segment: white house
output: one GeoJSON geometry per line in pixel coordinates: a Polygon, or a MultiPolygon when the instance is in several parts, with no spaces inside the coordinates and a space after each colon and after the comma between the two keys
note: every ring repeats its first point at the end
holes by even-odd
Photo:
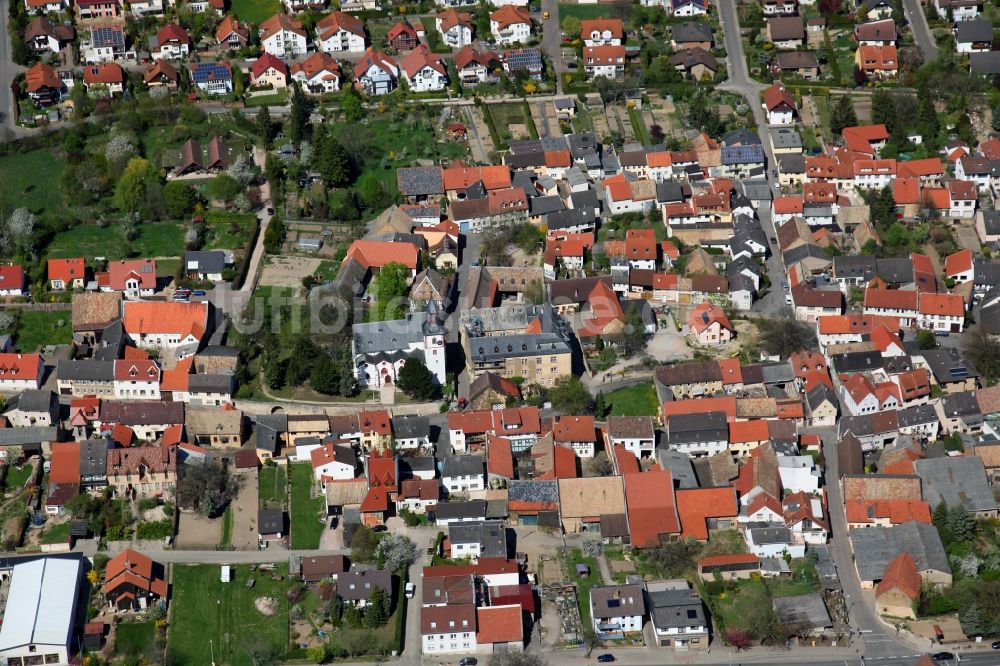
{"type": "Polygon", "coordinates": [[[341,74],[340,66],[334,58],[325,53],[317,52],[304,61],[293,64],[291,68],[291,78],[302,85],[305,92],[312,94],[324,94],[340,90],[341,74]]]}
{"type": "Polygon", "coordinates": [[[595,423],[593,415],[583,415],[581,416],[556,416],[553,420],[553,440],[556,445],[567,446],[573,449],[577,456],[581,458],[592,458],[595,454],[595,444],[596,436],[595,423]]]}
{"type": "Polygon", "coordinates": [[[786,552],[794,558],[804,557],[805,551],[805,544],[796,540],[790,528],[783,526],[768,526],[748,528],[744,530],[744,537],[749,551],[760,558],[773,557],[782,557],[786,552]]]}
{"type": "Polygon", "coordinates": [[[396,89],[399,77],[399,67],[395,61],[384,53],[376,51],[369,47],[362,58],[355,64],[354,73],[356,82],[370,95],[378,95],[387,94],[396,89]]]}
{"type": "Polygon", "coordinates": [[[395,445],[398,450],[416,450],[425,449],[431,447],[430,436],[430,428],[428,416],[405,415],[392,418],[392,426],[395,445]]]}
{"type": "Polygon", "coordinates": [[[462,653],[473,654],[477,651],[476,610],[474,603],[437,606],[425,606],[420,609],[421,647],[423,655],[450,654],[462,653]]]}
{"type": "Polygon", "coordinates": [[[797,111],[794,98],[781,83],[775,83],[762,93],[763,107],[767,114],[769,125],[789,125],[795,122],[797,111]]]}
{"type": "Polygon", "coordinates": [[[638,458],[645,458],[652,457],[654,453],[656,442],[653,416],[609,416],[608,421],[608,435],[610,443],[614,446],[621,445],[638,458]]]}
{"type": "Polygon", "coordinates": [[[177,358],[183,358],[197,352],[208,326],[208,302],[176,302],[124,301],[123,328],[128,337],[139,347],[164,351],[173,351],[177,358]]]}
{"type": "Polygon", "coordinates": [[[308,35],[301,22],[301,21],[279,12],[262,23],[259,30],[260,34],[261,45],[264,51],[280,58],[287,56],[302,55],[307,53],[308,35]]]}
{"type": "Polygon", "coordinates": [[[348,444],[340,444],[326,443],[312,450],[310,454],[314,480],[324,485],[328,481],[346,480],[355,479],[357,472],[357,459],[352,447],[348,444]]]}
{"type": "Polygon", "coordinates": [[[954,333],[962,333],[964,329],[965,315],[965,302],[962,296],[955,294],[943,294],[920,292],[916,322],[918,327],[937,332],[954,333]]]}
{"type": "Polygon", "coordinates": [[[440,34],[445,45],[453,49],[461,48],[472,43],[472,29],[471,14],[463,12],[458,12],[454,9],[449,9],[439,14],[435,19],[435,27],[440,34]]]}
{"type": "Polygon", "coordinates": [[[636,584],[591,587],[589,603],[591,619],[594,630],[600,638],[606,639],[620,637],[624,634],[642,632],[646,610],[643,586],[636,584]]]}
{"type": "Polygon", "coordinates": [[[625,60],[625,47],[621,45],[602,45],[591,47],[586,45],[583,50],[583,58],[586,78],[603,77],[613,80],[624,74],[625,60]]]}
{"type": "Polygon", "coordinates": [[[115,399],[146,400],[160,400],[160,392],[161,370],[156,361],[145,359],[120,359],[114,361],[114,370],[113,393],[115,399]]]}
{"type": "Polygon", "coordinates": [[[415,92],[443,91],[448,85],[447,68],[439,57],[432,55],[425,45],[422,44],[402,58],[400,62],[400,68],[411,90],[415,92]]]}
{"type": "Polygon", "coordinates": [[[501,7],[490,15],[490,30],[499,45],[508,46],[518,43],[526,43],[531,35],[532,23],[529,12],[525,9],[510,5],[501,7]]]}
{"type": "Polygon", "coordinates": [[[445,346],[443,325],[436,317],[436,312],[423,318],[409,313],[406,319],[389,322],[372,322],[352,325],[354,334],[352,341],[355,375],[361,386],[376,387],[395,384],[399,372],[411,354],[419,353],[438,384],[443,385],[445,381],[445,346]]]}
{"type": "Polygon", "coordinates": [[[581,36],[586,46],[613,45],[618,46],[623,44],[624,29],[622,19],[594,19],[594,20],[581,20],[581,36]]]}
{"type": "Polygon", "coordinates": [[[804,491],[811,494],[816,492],[820,486],[821,472],[815,462],[814,458],[807,455],[789,456],[777,455],[779,475],[782,483],[782,488],[794,492],[804,491]]]}
{"type": "Polygon", "coordinates": [[[325,17],[316,24],[317,37],[319,50],[326,53],[345,52],[352,52],[361,53],[365,51],[365,33],[363,20],[340,11],[335,11],[325,17]]]}
{"type": "Polygon", "coordinates": [[[44,372],[44,365],[41,355],[33,353],[25,354],[9,352],[11,353],[0,353],[0,392],[18,392],[30,389],[38,389],[44,372]]]}
{"type": "Polygon", "coordinates": [[[459,455],[446,457],[443,463],[441,476],[442,484],[448,493],[465,493],[485,490],[485,478],[483,456],[478,454],[469,455],[459,455]]]}

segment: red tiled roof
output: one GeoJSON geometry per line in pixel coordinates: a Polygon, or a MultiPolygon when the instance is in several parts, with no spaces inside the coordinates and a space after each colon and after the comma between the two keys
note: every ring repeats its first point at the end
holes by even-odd
{"type": "Polygon", "coordinates": [[[945,275],[951,277],[973,269],[973,255],[971,250],[966,248],[958,251],[948,256],[945,261],[945,275]]]}
{"type": "Polygon", "coordinates": [[[717,412],[724,412],[730,421],[736,419],[737,401],[735,396],[715,396],[711,397],[686,399],[664,402],[662,406],[662,415],[664,420],[669,422],[669,417],[680,414],[687,414],[717,412]]]}
{"type": "Polygon", "coordinates": [[[680,530],[672,476],[669,470],[653,470],[644,473],[630,474],[623,476],[630,534],[632,546],[640,548],[658,546],[663,536],[677,534],[680,530]]]}
{"type": "Polygon", "coordinates": [[[375,267],[380,268],[389,263],[400,263],[414,271],[418,265],[419,249],[414,243],[367,240],[354,240],[349,248],[344,261],[354,258],[367,267],[375,267]]]}
{"type": "Polygon", "coordinates": [[[287,64],[282,60],[269,52],[265,52],[254,62],[251,68],[252,78],[255,80],[266,72],[272,68],[287,78],[289,75],[289,69],[287,64]]]}
{"type": "Polygon", "coordinates": [[[751,553],[743,553],[741,554],[735,554],[711,556],[701,558],[697,563],[700,568],[712,566],[720,566],[746,564],[754,564],[759,563],[759,557],[751,553]]]}
{"type": "Polygon", "coordinates": [[[850,499],[845,502],[846,520],[850,523],[862,523],[871,522],[876,518],[888,518],[891,524],[898,524],[913,521],[917,521],[927,524],[931,524],[931,511],[927,502],[916,500],[866,500],[850,499]]]}
{"type": "Polygon", "coordinates": [[[80,446],[79,442],[55,442],[51,444],[51,453],[49,479],[50,483],[59,484],[76,484],[80,483],[79,458],[80,446]]]}
{"type": "Polygon", "coordinates": [[[511,442],[508,438],[490,435],[487,440],[487,470],[488,474],[495,475],[505,478],[514,479],[514,471],[511,442]]]}
{"type": "Polygon", "coordinates": [[[523,632],[522,609],[520,605],[481,607],[476,609],[477,633],[476,638],[478,646],[494,643],[510,643],[523,641],[523,632]]]}
{"type": "Polygon", "coordinates": [[[123,323],[126,332],[130,334],[174,333],[183,338],[190,335],[200,340],[206,331],[208,312],[207,302],[129,301],[124,303],[123,323]]]}
{"type": "Polygon", "coordinates": [[[783,85],[776,83],[763,91],[762,95],[764,104],[767,110],[773,110],[786,104],[793,112],[797,109],[794,98],[791,93],[787,91],[783,85]]]}
{"type": "Polygon", "coordinates": [[[0,353],[0,380],[36,380],[40,379],[41,358],[39,354],[31,353],[12,353],[0,353]]]}
{"type": "Polygon", "coordinates": [[[716,488],[681,489],[676,492],[676,501],[682,529],[682,536],[703,540],[708,540],[708,518],[734,517],[738,516],[738,506],[735,489],[730,486],[716,488]]]}
{"type": "Polygon", "coordinates": [[[887,565],[882,579],[876,589],[876,596],[880,596],[896,588],[912,600],[916,600],[920,595],[922,580],[912,556],[904,551],[899,554],[887,565]]]}
{"type": "Polygon", "coordinates": [[[85,85],[100,84],[120,84],[124,83],[125,77],[124,71],[122,67],[116,63],[103,63],[84,67],[84,81],[85,85]]]}
{"type": "Polygon", "coordinates": [[[556,416],[553,421],[553,434],[555,442],[596,442],[595,431],[595,423],[593,415],[583,416],[556,416]]]}
{"type": "Polygon", "coordinates": [[[870,288],[865,290],[864,301],[864,308],[873,308],[897,310],[908,310],[917,311],[918,292],[907,290],[874,289],[870,288]]]}
{"type": "Polygon", "coordinates": [[[730,443],[739,443],[748,442],[765,441],[770,438],[767,420],[759,419],[749,421],[729,423],[729,437],[730,443]]]}
{"type": "Polygon", "coordinates": [[[918,311],[922,314],[929,315],[947,316],[956,317],[963,317],[965,312],[965,307],[964,300],[959,294],[941,294],[926,292],[920,292],[918,311]]]}
{"type": "Polygon", "coordinates": [[[581,21],[581,38],[586,39],[594,32],[601,32],[608,31],[613,38],[621,39],[623,35],[623,21],[620,19],[591,19],[581,21]]]}
{"type": "Polygon", "coordinates": [[[57,279],[62,281],[66,285],[70,285],[75,279],[85,279],[85,264],[83,258],[68,258],[66,259],[49,259],[47,263],[47,274],[49,280],[57,279]]]}

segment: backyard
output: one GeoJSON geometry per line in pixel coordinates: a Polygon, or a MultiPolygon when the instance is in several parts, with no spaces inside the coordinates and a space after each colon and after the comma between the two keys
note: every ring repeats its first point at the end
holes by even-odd
{"type": "Polygon", "coordinates": [[[89,258],[100,257],[115,259],[132,256],[139,257],[175,257],[184,253],[184,231],[181,225],[171,222],[146,222],[136,226],[138,235],[130,244],[126,242],[118,225],[101,226],[96,224],[79,225],[58,233],[52,240],[47,249],[47,253],[50,258],[60,258],[84,256],[89,258]]]}
{"type": "Polygon", "coordinates": [[[249,566],[234,566],[230,583],[220,582],[220,565],[175,565],[173,571],[171,614],[168,646],[175,663],[196,664],[218,663],[233,666],[250,666],[284,656],[288,645],[288,602],[286,597],[288,573],[288,564],[279,564],[274,572],[251,571],[249,566]],[[247,588],[247,578],[255,578],[255,585],[247,588]]]}
{"type": "Polygon", "coordinates": [[[231,7],[232,13],[241,20],[258,25],[271,16],[279,12],[280,6],[279,0],[233,0],[231,7]]]}
{"type": "Polygon", "coordinates": [[[264,466],[259,470],[258,481],[259,504],[261,508],[283,508],[286,500],[286,468],[279,466],[264,466]]]}
{"type": "Polygon", "coordinates": [[[58,211],[64,208],[60,191],[60,181],[65,164],[56,158],[50,150],[41,149],[23,153],[13,153],[0,157],[0,178],[5,205],[10,210],[24,206],[36,214],[46,211],[58,211]]]}
{"type": "Polygon", "coordinates": [[[325,525],[320,514],[326,505],[323,497],[312,498],[313,479],[311,463],[295,463],[290,466],[291,494],[291,548],[296,549],[314,549],[319,548],[321,535],[325,525]]]}
{"type": "Polygon", "coordinates": [[[588,626],[590,622],[590,596],[589,592],[591,588],[602,584],[600,570],[596,558],[585,556],[579,548],[568,551],[568,559],[566,563],[566,571],[567,579],[573,581],[577,584],[577,599],[583,626],[588,626]],[[581,576],[576,573],[577,564],[585,564],[589,569],[589,576],[581,576]]]}
{"type": "Polygon", "coordinates": [[[615,6],[602,4],[559,4],[559,16],[560,22],[568,16],[573,16],[579,19],[584,20],[603,18],[616,18],[621,14],[615,6]]]}
{"type": "Polygon", "coordinates": [[[487,111],[484,115],[494,141],[498,148],[505,148],[511,140],[538,139],[538,133],[526,102],[516,103],[487,104],[483,108],[487,111]]]}
{"type": "Polygon", "coordinates": [[[204,246],[205,250],[221,249],[236,250],[245,248],[253,232],[256,220],[255,215],[221,210],[210,210],[203,213],[207,229],[204,246]]]}
{"type": "Polygon", "coordinates": [[[27,353],[35,352],[47,345],[64,344],[70,344],[72,337],[71,312],[67,310],[46,311],[36,310],[20,310],[15,315],[15,320],[10,330],[14,339],[15,346],[20,352],[27,353]]]}
{"type": "Polygon", "coordinates": [[[659,410],[657,395],[652,383],[643,383],[604,394],[604,400],[610,416],[641,416],[646,415],[655,416],[659,410]]]}
{"type": "Polygon", "coordinates": [[[115,651],[117,655],[122,656],[126,655],[135,656],[146,654],[149,649],[154,645],[154,632],[155,628],[153,622],[143,622],[139,623],[120,623],[115,626],[115,651]]]}

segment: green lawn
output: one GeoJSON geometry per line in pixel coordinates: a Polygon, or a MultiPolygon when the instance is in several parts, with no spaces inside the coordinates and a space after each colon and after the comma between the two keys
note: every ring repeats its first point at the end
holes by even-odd
{"type": "Polygon", "coordinates": [[[204,217],[207,227],[207,236],[205,240],[204,249],[208,250],[221,249],[233,250],[245,248],[253,231],[256,221],[256,215],[218,210],[210,210],[205,212],[204,217]]]}
{"type": "Polygon", "coordinates": [[[616,8],[608,5],[592,4],[583,5],[579,4],[559,4],[558,14],[561,22],[567,16],[574,16],[582,20],[602,18],[616,18],[619,14],[616,8]]]}
{"type": "Polygon", "coordinates": [[[44,531],[41,541],[42,544],[54,544],[67,543],[69,536],[69,522],[56,525],[44,531]]]}
{"type": "Polygon", "coordinates": [[[282,90],[272,94],[262,95],[257,95],[245,98],[245,102],[246,106],[285,105],[288,100],[288,93],[282,90]]]}
{"type": "Polygon", "coordinates": [[[637,140],[644,145],[651,145],[654,143],[650,135],[644,119],[640,110],[633,108],[628,110],[630,120],[637,140]]]}
{"type": "Polygon", "coordinates": [[[274,572],[251,572],[249,566],[234,566],[231,583],[220,583],[220,565],[174,565],[168,645],[174,663],[196,664],[225,664],[232,666],[251,666],[257,662],[253,654],[270,647],[283,657],[288,645],[288,602],[285,594],[288,589],[288,564],[279,564],[274,572]],[[257,610],[254,603],[259,596],[277,598],[278,610],[268,617],[257,610]],[[246,581],[251,577],[257,580],[253,588],[247,588],[246,581]],[[271,576],[281,576],[281,581],[273,581],[271,576]]]}
{"type": "Polygon", "coordinates": [[[181,257],[176,259],[163,259],[157,260],[157,278],[174,278],[178,270],[181,267],[182,261],[181,257]]]}
{"type": "Polygon", "coordinates": [[[744,627],[750,618],[756,615],[762,609],[772,610],[771,599],[762,580],[746,580],[740,581],[736,590],[728,590],[715,597],[711,597],[708,601],[713,614],[717,632],[726,627],[744,627]]]}
{"type": "Polygon", "coordinates": [[[610,409],[609,415],[620,416],[635,416],[646,415],[655,416],[658,412],[659,406],[655,390],[651,382],[621,389],[603,395],[606,404],[610,409]]]}
{"type": "Polygon", "coordinates": [[[15,346],[19,351],[27,353],[38,351],[42,346],[57,344],[70,344],[72,337],[71,313],[67,311],[22,311],[18,313],[14,337],[15,346]]]}
{"type": "Polygon", "coordinates": [[[115,259],[131,256],[136,257],[177,257],[182,255],[184,250],[184,231],[180,225],[172,222],[155,222],[138,224],[138,236],[128,247],[124,241],[118,224],[102,227],[91,224],[77,226],[57,234],[48,246],[48,257],[59,258],[83,256],[90,258],[100,256],[115,259]]]}
{"type": "Polygon", "coordinates": [[[118,623],[115,628],[115,651],[117,655],[142,655],[154,644],[154,622],[144,622],[142,623],[118,623]]]}
{"type": "Polygon", "coordinates": [[[31,465],[25,464],[20,469],[13,465],[7,465],[4,483],[5,487],[11,489],[17,489],[22,487],[28,480],[31,474],[32,469],[31,465]]]}
{"type": "Polygon", "coordinates": [[[241,20],[256,24],[259,24],[279,11],[281,5],[278,0],[234,0],[231,4],[231,11],[241,20]]]}
{"type": "Polygon", "coordinates": [[[232,546],[232,533],[233,521],[232,508],[231,503],[226,509],[223,515],[223,520],[222,531],[220,539],[220,546],[232,546]]]}
{"type": "Polygon", "coordinates": [[[485,107],[490,115],[501,140],[506,141],[513,138],[509,126],[513,124],[525,126],[531,138],[538,138],[538,134],[526,102],[512,103],[490,104],[485,107]]]}
{"type": "Polygon", "coordinates": [[[324,509],[325,501],[323,497],[311,498],[311,490],[313,486],[312,466],[308,463],[296,463],[291,465],[290,473],[291,487],[291,509],[290,513],[291,521],[291,548],[296,549],[315,549],[319,547],[321,535],[326,523],[320,519],[320,512],[324,509]]]}
{"type": "Polygon", "coordinates": [[[595,558],[584,556],[578,548],[568,552],[568,573],[569,579],[577,583],[577,598],[582,622],[584,626],[590,626],[590,604],[589,591],[593,587],[602,585],[600,569],[595,558]],[[576,564],[586,564],[590,570],[590,577],[581,577],[576,574],[576,564]]]}
{"type": "Polygon", "coordinates": [[[259,503],[262,508],[284,506],[286,495],[285,491],[286,483],[286,472],[284,467],[271,467],[265,466],[260,469],[258,476],[258,481],[259,503]]]}
{"type": "Polygon", "coordinates": [[[42,149],[24,153],[13,153],[0,158],[0,181],[6,207],[11,210],[21,207],[26,207],[37,214],[47,210],[59,210],[63,208],[59,185],[64,165],[51,151],[42,149]]]}

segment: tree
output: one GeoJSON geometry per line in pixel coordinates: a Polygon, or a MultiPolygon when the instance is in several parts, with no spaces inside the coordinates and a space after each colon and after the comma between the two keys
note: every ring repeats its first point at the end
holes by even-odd
{"type": "Polygon", "coordinates": [[[819,11],[824,17],[829,18],[838,13],[839,13],[842,7],[842,0],[820,0],[819,5],[819,11]]]}
{"type": "Polygon", "coordinates": [[[267,105],[262,105],[259,110],[256,117],[256,123],[257,127],[264,139],[265,145],[269,145],[274,139],[277,133],[277,126],[272,119],[267,105]]]}
{"type": "Polygon", "coordinates": [[[226,174],[238,183],[241,192],[245,191],[246,187],[258,178],[260,174],[259,169],[255,163],[244,155],[240,155],[226,170],[226,174]]]}
{"type": "Polygon", "coordinates": [[[873,124],[884,124],[891,134],[896,124],[896,108],[894,100],[891,94],[886,89],[878,88],[873,94],[871,98],[871,106],[872,120],[873,124]]]}
{"type": "Polygon", "coordinates": [[[14,210],[7,222],[7,227],[3,242],[7,249],[30,254],[33,249],[34,230],[37,224],[37,218],[31,211],[22,207],[14,210]]]}
{"type": "Polygon", "coordinates": [[[586,658],[590,658],[592,651],[597,647],[601,646],[602,642],[591,625],[587,622],[582,628],[580,635],[582,641],[587,650],[586,653],[586,658]]]}
{"type": "Polygon", "coordinates": [[[163,189],[164,203],[167,214],[172,218],[185,218],[193,209],[197,201],[197,194],[191,185],[183,181],[174,180],[167,183],[163,189]]]}
{"type": "Polygon", "coordinates": [[[700,551],[701,545],[693,539],[688,538],[679,541],[664,543],[649,552],[648,561],[660,575],[670,578],[682,575],[684,571],[693,567],[694,560],[700,551]]]}
{"type": "Polygon", "coordinates": [[[207,198],[227,202],[232,200],[244,190],[237,181],[227,173],[223,173],[210,180],[207,185],[206,190],[207,198]]]}
{"type": "Polygon", "coordinates": [[[563,18],[561,24],[561,28],[565,35],[571,39],[575,39],[580,37],[582,27],[580,19],[575,16],[568,15],[563,18]]]}
{"type": "MultiPolygon", "coordinates": [[[[334,138],[327,136],[314,147],[314,160],[316,169],[323,177],[325,183],[330,187],[342,187],[351,183],[354,178],[355,170],[349,156],[340,143],[334,138]]],[[[322,136],[321,131],[317,136],[322,136]]]]}
{"type": "Polygon", "coordinates": [[[318,644],[309,647],[306,651],[306,657],[309,663],[316,664],[323,664],[327,659],[327,647],[323,644],[318,644]]]}
{"type": "Polygon", "coordinates": [[[916,338],[920,349],[933,349],[937,347],[937,341],[935,336],[932,331],[925,329],[920,329],[917,333],[916,338]]]}
{"type": "Polygon", "coordinates": [[[374,299],[368,314],[368,321],[391,321],[403,318],[408,307],[408,301],[406,297],[409,292],[409,269],[404,265],[398,262],[390,262],[383,266],[374,280],[374,299]]]}
{"type": "Polygon", "coordinates": [[[312,366],[309,377],[309,381],[312,388],[317,391],[324,394],[331,395],[338,393],[340,386],[340,371],[337,365],[329,355],[320,353],[316,358],[312,366]]]}
{"type": "Polygon", "coordinates": [[[289,137],[295,146],[308,138],[311,132],[310,116],[312,108],[312,102],[302,91],[300,85],[296,84],[293,87],[289,119],[289,137]]]}
{"type": "Polygon", "coordinates": [[[282,219],[276,217],[272,217],[265,232],[264,239],[264,247],[267,252],[273,254],[280,253],[285,234],[285,226],[282,219]]]}
{"type": "Polygon", "coordinates": [[[355,531],[351,539],[350,547],[352,555],[352,560],[357,562],[366,563],[374,561],[378,538],[375,532],[365,525],[360,525],[355,531]]]}
{"type": "Polygon", "coordinates": [[[436,390],[431,373],[422,359],[411,357],[405,361],[397,377],[397,387],[410,397],[416,400],[429,400],[433,397],[436,390]]]}
{"type": "Polygon", "coordinates": [[[627,358],[645,351],[647,340],[647,335],[641,313],[637,307],[629,307],[625,314],[623,329],[621,333],[608,336],[608,340],[613,344],[621,355],[627,358]]]}
{"type": "Polygon", "coordinates": [[[604,420],[610,412],[610,407],[607,403],[603,393],[599,393],[595,399],[594,416],[596,420],[604,420]]]}
{"type": "Polygon", "coordinates": [[[365,116],[365,111],[361,99],[351,86],[346,86],[341,104],[341,108],[348,122],[355,123],[361,120],[365,116]]]}
{"type": "Polygon", "coordinates": [[[589,465],[592,476],[611,476],[613,469],[608,454],[602,450],[597,453],[591,460],[589,465]]]}
{"type": "Polygon", "coordinates": [[[964,333],[963,340],[963,348],[973,365],[988,385],[1000,380],[1000,338],[991,335],[984,331],[979,325],[964,333]]]}
{"type": "Polygon", "coordinates": [[[805,323],[794,320],[788,312],[785,315],[765,320],[758,320],[757,324],[762,347],[768,354],[788,358],[793,352],[816,349],[816,339],[812,328],[805,323]]]}
{"type": "Polygon", "coordinates": [[[838,97],[831,111],[831,130],[833,134],[840,135],[845,127],[857,126],[858,122],[856,112],[852,101],[850,97],[846,95],[838,97]]]}
{"type": "Polygon", "coordinates": [[[344,599],[335,591],[334,591],[328,604],[328,614],[331,622],[336,625],[339,624],[342,615],[344,611],[344,599]]]}
{"type": "Polygon", "coordinates": [[[238,478],[229,475],[227,467],[219,464],[206,463],[201,465],[183,465],[178,471],[178,480],[176,490],[176,499],[179,507],[196,509],[207,517],[216,517],[222,514],[225,508],[238,492],[240,484],[238,478]]]}
{"type": "Polygon", "coordinates": [[[155,169],[148,160],[136,157],[129,160],[115,188],[115,205],[121,212],[137,212],[145,209],[145,204],[150,188],[159,187],[158,176],[155,169]]]}
{"type": "Polygon", "coordinates": [[[384,625],[388,619],[389,614],[387,609],[388,603],[387,596],[381,587],[376,586],[372,591],[368,599],[364,614],[365,626],[370,629],[375,629],[384,625]]]}
{"type": "Polygon", "coordinates": [[[991,115],[991,126],[994,131],[1000,131],[1000,103],[996,106],[992,108],[991,115]]]}
{"type": "Polygon", "coordinates": [[[380,563],[380,568],[395,572],[402,572],[418,559],[418,549],[414,542],[405,535],[398,533],[389,533],[379,541],[375,551],[376,560],[380,563]]]}
{"type": "Polygon", "coordinates": [[[528,653],[504,651],[495,653],[489,659],[489,666],[548,666],[548,662],[538,653],[528,653]]]}
{"type": "Polygon", "coordinates": [[[593,396],[578,376],[569,375],[558,378],[550,392],[550,399],[555,410],[565,414],[575,415],[589,413],[593,396]]]}
{"type": "Polygon", "coordinates": [[[753,645],[753,640],[744,630],[736,627],[730,627],[725,629],[723,636],[725,642],[735,648],[738,652],[741,650],[749,650],[753,645]]]}
{"type": "Polygon", "coordinates": [[[387,197],[387,192],[383,183],[376,174],[368,172],[364,174],[359,180],[357,184],[357,189],[361,200],[368,209],[372,210],[376,210],[384,208],[387,197]]]}

